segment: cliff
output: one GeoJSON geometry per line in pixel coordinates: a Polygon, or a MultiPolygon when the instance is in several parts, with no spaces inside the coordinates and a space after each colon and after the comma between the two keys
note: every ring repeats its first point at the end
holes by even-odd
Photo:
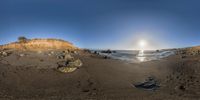
{"type": "Polygon", "coordinates": [[[76,47],[71,43],[70,42],[58,39],[29,39],[24,42],[15,42],[3,45],[0,46],[1,49],[11,49],[24,50],[28,50],[32,51],[39,50],[43,51],[48,50],[54,49],[55,50],[65,49],[68,50],[66,49],[71,50],[75,50],[79,48],[76,47]]]}

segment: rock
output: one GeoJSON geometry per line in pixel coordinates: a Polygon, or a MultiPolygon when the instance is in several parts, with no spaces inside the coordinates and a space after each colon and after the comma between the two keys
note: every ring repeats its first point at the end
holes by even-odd
{"type": "Polygon", "coordinates": [[[74,54],[78,54],[78,52],[76,51],[74,51],[74,54]]]}
{"type": "Polygon", "coordinates": [[[182,59],[187,57],[185,56],[181,56],[182,59]]]}
{"type": "Polygon", "coordinates": [[[87,49],[83,49],[83,52],[87,53],[91,53],[91,50],[87,49]]]}
{"type": "Polygon", "coordinates": [[[18,56],[22,57],[26,55],[25,54],[21,54],[18,56]]]}
{"type": "Polygon", "coordinates": [[[148,90],[155,90],[160,87],[158,84],[158,82],[152,77],[148,77],[150,78],[146,79],[146,81],[138,84],[134,84],[135,87],[138,88],[148,90]]]}
{"type": "Polygon", "coordinates": [[[52,54],[52,55],[56,53],[53,51],[51,51],[50,54],[52,54]]]}
{"type": "Polygon", "coordinates": [[[105,51],[101,51],[101,53],[109,53],[109,54],[113,52],[109,49],[105,51]]]}
{"type": "Polygon", "coordinates": [[[78,54],[77,51],[73,50],[69,52],[73,54],[78,54]]]}
{"type": "Polygon", "coordinates": [[[116,51],[112,51],[112,53],[116,53],[116,51]]]}
{"type": "Polygon", "coordinates": [[[69,54],[69,50],[66,50],[62,52],[65,54],[69,54]]]}
{"type": "Polygon", "coordinates": [[[58,69],[57,67],[58,71],[65,73],[73,72],[74,71],[78,68],[82,66],[82,62],[78,59],[74,61],[61,61],[57,63],[58,65],[58,69]]]}
{"type": "Polygon", "coordinates": [[[70,62],[69,62],[67,66],[70,67],[81,67],[83,65],[81,61],[82,60],[77,59],[77,60],[70,62]]]}
{"type": "Polygon", "coordinates": [[[64,59],[67,60],[71,61],[74,60],[74,56],[73,58],[70,54],[65,54],[64,59]]]}
{"type": "Polygon", "coordinates": [[[58,67],[66,67],[67,66],[69,62],[67,61],[61,61],[57,63],[58,65],[58,67]]]}
{"type": "Polygon", "coordinates": [[[95,51],[94,50],[94,54],[97,54],[99,52],[95,51]]]}
{"type": "Polygon", "coordinates": [[[112,53],[116,53],[116,51],[112,51],[109,49],[108,50],[102,51],[100,52],[102,53],[108,53],[108,54],[112,53]]]}
{"type": "Polygon", "coordinates": [[[87,89],[83,89],[82,92],[89,92],[91,90],[87,89]]]}
{"type": "Polygon", "coordinates": [[[98,51],[93,51],[92,53],[96,55],[100,55],[98,51]]]}
{"type": "Polygon", "coordinates": [[[104,56],[104,59],[109,59],[109,57],[108,56],[104,56]]]}
{"type": "Polygon", "coordinates": [[[57,59],[64,59],[66,57],[63,55],[59,55],[58,54],[57,59]]]}
{"type": "Polygon", "coordinates": [[[186,87],[185,89],[185,86],[181,85],[180,87],[179,85],[179,89],[183,91],[185,91],[186,87]]]}
{"type": "Polygon", "coordinates": [[[179,52],[182,54],[186,54],[186,51],[185,50],[183,51],[179,52]]]}
{"type": "Polygon", "coordinates": [[[8,56],[8,53],[3,51],[2,54],[3,58],[4,57],[8,56]]]}
{"type": "Polygon", "coordinates": [[[77,68],[64,67],[59,67],[58,70],[59,71],[63,73],[69,73],[75,71],[77,68]]]}
{"type": "Polygon", "coordinates": [[[43,52],[41,51],[37,51],[38,54],[41,54],[43,52]]]}

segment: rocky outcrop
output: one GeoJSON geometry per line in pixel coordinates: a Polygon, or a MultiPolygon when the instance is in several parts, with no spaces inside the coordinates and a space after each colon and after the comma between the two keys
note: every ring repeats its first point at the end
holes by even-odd
{"type": "Polygon", "coordinates": [[[70,54],[74,54],[76,53],[72,53],[67,51],[64,51],[57,54],[57,59],[61,61],[57,62],[58,67],[57,68],[58,71],[64,73],[69,73],[74,71],[79,68],[83,65],[82,61],[80,59],[76,59],[70,54]]]}
{"type": "Polygon", "coordinates": [[[82,64],[81,60],[77,59],[78,60],[68,61],[61,61],[57,63],[58,65],[58,66],[57,70],[63,73],[69,73],[75,71],[76,69],[81,67],[82,65],[82,64]]]}
{"type": "Polygon", "coordinates": [[[112,53],[116,53],[116,51],[111,51],[109,48],[108,50],[104,50],[100,52],[103,53],[108,53],[108,54],[112,53]]]}
{"type": "Polygon", "coordinates": [[[65,49],[68,50],[75,50],[79,49],[72,44],[72,43],[62,40],[58,39],[30,39],[25,42],[16,42],[0,46],[1,49],[10,49],[25,50],[37,51],[40,50],[40,51],[47,50],[52,50],[50,49],[57,50],[65,49]]]}

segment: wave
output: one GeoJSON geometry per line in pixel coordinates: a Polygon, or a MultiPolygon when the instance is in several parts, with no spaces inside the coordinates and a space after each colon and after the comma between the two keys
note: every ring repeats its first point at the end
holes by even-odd
{"type": "Polygon", "coordinates": [[[158,60],[169,56],[175,54],[175,51],[173,50],[169,50],[153,51],[144,51],[128,50],[117,50],[116,53],[111,53],[109,54],[105,53],[101,53],[101,52],[98,54],[110,57],[113,59],[117,59],[121,60],[135,63],[149,61],[154,60],[158,60]]]}

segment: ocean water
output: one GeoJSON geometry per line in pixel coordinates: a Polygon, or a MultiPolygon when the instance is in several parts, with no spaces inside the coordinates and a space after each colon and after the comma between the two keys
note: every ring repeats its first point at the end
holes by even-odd
{"type": "Polygon", "coordinates": [[[161,50],[158,52],[154,50],[155,51],[149,51],[151,50],[146,51],[142,51],[141,49],[141,51],[129,50],[116,50],[116,53],[106,54],[108,53],[102,53],[99,51],[98,51],[100,55],[102,55],[110,57],[113,59],[116,59],[130,62],[134,63],[143,62],[154,60],[159,60],[161,59],[169,56],[175,54],[175,51],[173,50],[161,50]]]}

